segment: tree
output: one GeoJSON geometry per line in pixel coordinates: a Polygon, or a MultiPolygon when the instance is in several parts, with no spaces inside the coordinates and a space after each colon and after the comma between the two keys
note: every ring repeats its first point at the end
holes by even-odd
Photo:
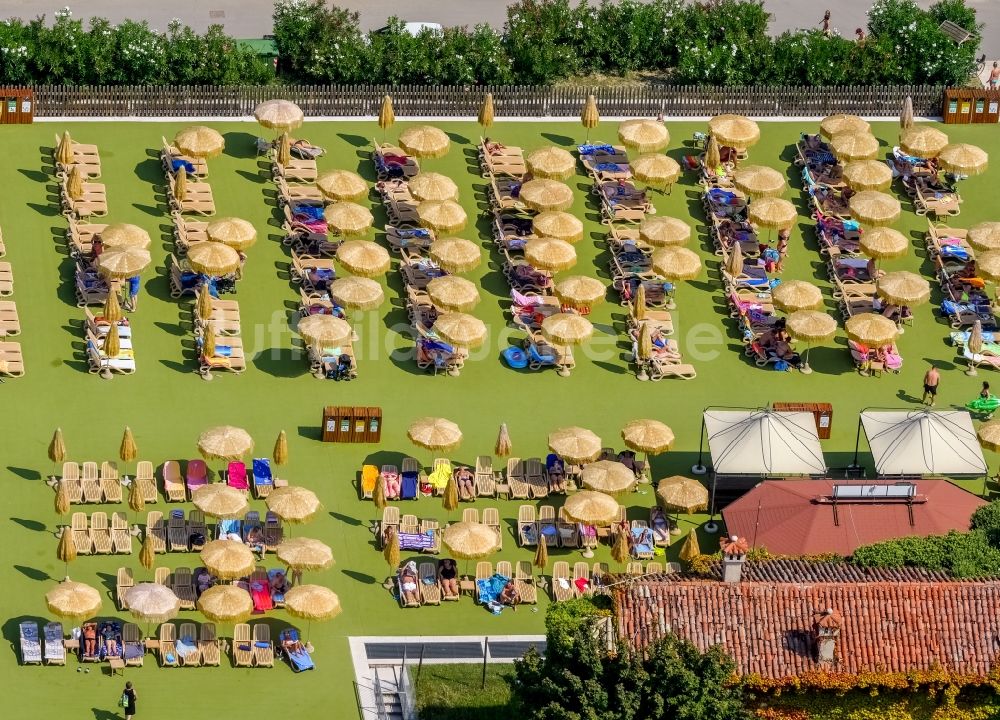
{"type": "Polygon", "coordinates": [[[712,719],[739,720],[751,717],[744,705],[741,688],[732,682],[736,666],[720,646],[713,646],[703,653],[691,643],[672,635],[668,635],[652,644],[648,650],[645,666],[649,680],[648,691],[643,694],[647,706],[642,710],[641,717],[669,720],[708,720],[712,719]]]}

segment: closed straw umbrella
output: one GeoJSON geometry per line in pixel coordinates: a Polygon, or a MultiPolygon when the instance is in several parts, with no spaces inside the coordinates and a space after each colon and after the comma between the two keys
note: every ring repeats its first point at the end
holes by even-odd
{"type": "Polygon", "coordinates": [[[128,463],[136,459],[138,455],[138,449],[132,432],[129,426],[125,426],[119,449],[119,457],[124,464],[125,473],[127,476],[128,463]]]}
{"type": "Polygon", "coordinates": [[[844,168],[843,175],[844,179],[853,190],[857,192],[868,190],[879,191],[886,191],[890,186],[893,179],[892,170],[887,163],[872,159],[849,162],[844,168]]]}
{"type": "Polygon", "coordinates": [[[640,239],[649,244],[658,247],[685,245],[691,238],[691,227],[687,222],[673,217],[655,215],[645,217],[639,226],[639,233],[640,239]]]}
{"type": "Polygon", "coordinates": [[[196,312],[200,320],[205,321],[210,320],[213,314],[213,300],[208,283],[203,283],[198,291],[196,306],[196,312]]]}
{"type": "Polygon", "coordinates": [[[540,237],[554,238],[571,243],[576,243],[582,239],[584,230],[582,221],[572,214],[562,211],[547,211],[536,214],[532,219],[532,231],[540,237]]]}
{"type": "Polygon", "coordinates": [[[899,258],[906,255],[909,247],[909,242],[903,234],[891,228],[885,227],[875,227],[863,233],[860,242],[860,249],[867,256],[878,260],[899,258]]]}
{"type": "Polygon", "coordinates": [[[557,210],[564,211],[569,209],[573,203],[573,194],[569,186],[559,181],[546,179],[530,180],[523,184],[520,191],[519,198],[527,207],[538,212],[557,210]]]}
{"type": "Polygon", "coordinates": [[[700,548],[696,534],[696,530],[692,528],[681,549],[679,556],[681,560],[690,566],[693,561],[702,554],[700,548]]]}
{"type": "Polygon", "coordinates": [[[108,323],[117,324],[123,317],[123,315],[118,297],[118,293],[114,292],[109,292],[103,307],[103,317],[108,323]]]}
{"type": "Polygon", "coordinates": [[[350,202],[338,202],[327,207],[324,213],[324,217],[331,228],[339,234],[347,236],[366,234],[374,222],[374,218],[369,208],[350,202]]]}
{"type": "Polygon", "coordinates": [[[264,101],[255,107],[254,116],[258,123],[264,127],[271,129],[287,131],[301,126],[304,120],[304,113],[296,104],[287,100],[276,99],[264,101]]]}
{"type": "MultiPolygon", "coordinates": [[[[534,567],[540,570],[544,570],[547,566],[548,560],[547,542],[537,542],[536,552],[532,562],[534,567]]],[[[606,497],[611,498],[608,496],[604,496],[606,497]]]]}
{"type": "Polygon", "coordinates": [[[562,305],[574,308],[578,310],[591,308],[604,301],[607,289],[601,281],[595,278],[577,275],[568,277],[560,281],[554,288],[554,293],[562,305]]]}
{"type": "Polygon", "coordinates": [[[501,423],[495,445],[495,454],[499,457],[507,457],[512,452],[512,444],[507,424],[501,423]]]}
{"type": "Polygon", "coordinates": [[[728,257],[725,262],[725,268],[727,273],[733,278],[737,278],[743,274],[745,261],[740,244],[735,243],[731,249],[728,257]]]}
{"type": "MultiPolygon", "coordinates": [[[[137,520],[145,509],[145,500],[138,482],[132,482],[129,489],[128,502],[129,509],[136,513],[137,520]]],[[[134,534],[139,532],[137,527],[134,534]]]]}
{"type": "Polygon", "coordinates": [[[1000,250],[1000,222],[992,221],[988,221],[974,225],[968,230],[967,239],[969,244],[978,252],[987,252],[1000,250]]]}
{"type": "Polygon", "coordinates": [[[218,131],[205,126],[195,125],[183,129],[175,136],[174,145],[184,154],[200,158],[211,158],[222,154],[225,146],[225,139],[218,131]]]}
{"type": "Polygon", "coordinates": [[[591,431],[581,427],[571,426],[556,430],[548,435],[547,441],[549,449],[567,462],[573,464],[581,464],[593,462],[600,455],[602,447],[601,438],[591,431]]]}
{"type": "Polygon", "coordinates": [[[970,376],[978,375],[976,367],[977,361],[977,356],[981,356],[983,345],[983,334],[981,321],[978,318],[974,323],[965,346],[969,350],[968,367],[965,373],[970,376]]]}
{"type": "Polygon", "coordinates": [[[208,542],[201,551],[199,555],[201,561],[209,573],[223,580],[233,580],[250,575],[255,569],[255,559],[254,554],[246,544],[231,539],[220,539],[208,542]]]}
{"type": "Polygon", "coordinates": [[[69,172],[66,185],[66,191],[70,198],[74,200],[80,200],[83,195],[83,177],[78,165],[74,164],[69,172]]]}
{"type": "Polygon", "coordinates": [[[321,586],[307,585],[296,585],[285,594],[285,608],[288,614],[298,618],[307,620],[307,626],[306,639],[310,633],[312,621],[323,621],[333,619],[341,613],[342,609],[338,596],[330,589],[321,586]]]}
{"type": "Polygon", "coordinates": [[[829,143],[831,151],[839,161],[846,162],[873,159],[879,152],[879,141],[871,133],[846,132],[833,137],[829,143]]]}
{"type": "Polygon", "coordinates": [[[888,226],[896,222],[901,214],[901,206],[899,201],[894,197],[885,193],[876,191],[862,191],[852,196],[848,201],[851,215],[862,224],[872,227],[881,227],[888,226]]]}
{"type": "Polygon", "coordinates": [[[431,302],[437,307],[446,311],[459,312],[467,312],[473,309],[480,301],[481,297],[477,286],[469,280],[453,275],[449,275],[432,279],[427,285],[426,289],[431,302]]]}
{"type": "Polygon", "coordinates": [[[702,265],[700,257],[692,250],[682,247],[671,246],[657,249],[652,256],[653,269],[665,278],[674,281],[691,280],[697,278],[701,274],[702,265]]]}
{"type": "Polygon", "coordinates": [[[48,446],[47,453],[49,459],[53,464],[53,479],[59,464],[65,463],[66,453],[66,446],[61,428],[56,428],[48,446]]]}
{"type": "Polygon", "coordinates": [[[278,139],[278,143],[276,153],[276,161],[278,165],[283,166],[289,165],[291,161],[291,140],[288,131],[282,132],[278,139]]]}
{"type": "Polygon", "coordinates": [[[125,248],[103,251],[97,261],[97,270],[106,277],[114,279],[125,279],[138,276],[151,263],[151,256],[148,250],[136,247],[125,248]]]}
{"type": "Polygon", "coordinates": [[[530,265],[539,270],[556,271],[566,270],[574,266],[577,261],[577,254],[574,246],[564,241],[553,238],[539,238],[528,240],[525,246],[524,253],[525,259],[530,265]]]}
{"type": "Polygon", "coordinates": [[[357,310],[372,310],[381,306],[385,298],[384,291],[381,285],[374,280],[362,277],[351,276],[336,279],[330,284],[329,295],[341,306],[357,310]]]}
{"type": "Polygon", "coordinates": [[[611,550],[611,555],[613,560],[623,566],[631,558],[627,535],[628,529],[620,528],[616,534],[614,543],[611,550]]]}
{"type": "Polygon", "coordinates": [[[352,274],[369,278],[384,274],[389,269],[391,262],[388,251],[380,245],[372,241],[364,240],[348,240],[340,245],[336,252],[337,260],[352,274]]]}
{"type": "Polygon", "coordinates": [[[459,193],[456,183],[449,177],[440,173],[430,172],[422,172],[408,181],[408,187],[413,197],[419,201],[437,200],[435,201],[449,200],[458,201],[459,193]]]}
{"type": "Polygon", "coordinates": [[[383,96],[378,118],[378,125],[383,131],[383,138],[386,130],[394,124],[395,120],[395,115],[391,96],[387,94],[383,96]]]}
{"type": "Polygon", "coordinates": [[[412,422],[407,430],[407,436],[412,443],[420,447],[433,451],[449,452],[458,448],[462,440],[462,432],[458,425],[451,421],[444,418],[434,417],[423,417],[412,422]]]}
{"type": "Polygon", "coordinates": [[[196,272],[211,276],[218,277],[233,273],[240,267],[241,261],[239,254],[235,249],[221,243],[206,241],[201,241],[192,244],[189,248],[187,258],[192,269],[196,272]]]}
{"type": "Polygon", "coordinates": [[[823,305],[823,297],[819,288],[809,282],[796,280],[789,280],[781,283],[772,290],[772,299],[775,306],[784,311],[789,313],[801,310],[815,310],[823,305]]]}
{"type": "Polygon", "coordinates": [[[173,193],[177,201],[181,201],[185,200],[187,196],[187,182],[188,184],[187,172],[185,166],[181,165],[175,175],[174,191],[173,193]]]}
{"type": "Polygon", "coordinates": [[[248,505],[246,497],[242,491],[222,483],[212,483],[198,488],[192,492],[191,497],[193,505],[205,514],[219,519],[240,517],[246,510],[248,505]]]}
{"type": "Polygon", "coordinates": [[[244,251],[253,245],[257,239],[257,231],[251,223],[241,218],[228,217],[210,222],[205,230],[211,241],[219,242],[229,246],[239,251],[244,251]]]}
{"type": "Polygon", "coordinates": [[[675,184],[680,179],[681,169],[677,161],[667,155],[654,153],[639,156],[631,163],[633,178],[651,187],[663,190],[675,184]]]}
{"type": "Polygon", "coordinates": [[[922,158],[935,158],[948,144],[948,138],[945,133],[931,126],[921,125],[909,128],[903,131],[900,137],[900,148],[907,154],[922,158]]]}
{"type": "Polygon", "coordinates": [[[64,131],[61,137],[56,150],[56,160],[60,165],[67,166],[73,164],[73,153],[72,142],[69,131],[64,131]]]}
{"type": "Polygon", "coordinates": [[[418,204],[416,210],[420,224],[442,234],[451,234],[460,232],[467,225],[467,215],[462,206],[451,200],[425,201],[418,204]]]}
{"type": "Polygon", "coordinates": [[[45,597],[46,605],[49,611],[56,616],[69,619],[80,620],[96,616],[99,612],[102,604],[102,596],[97,590],[90,586],[85,584],[68,580],[64,580],[46,593],[45,597]]]}
{"type": "Polygon", "coordinates": [[[143,568],[147,570],[151,570],[155,563],[155,551],[153,543],[153,534],[147,530],[145,533],[139,555],[139,561],[143,568]]]}
{"type": "Polygon", "coordinates": [[[958,144],[950,144],[943,148],[938,157],[938,162],[943,169],[957,175],[970,176],[982,174],[987,170],[989,158],[987,152],[976,146],[959,142],[958,144]]]}
{"type": "Polygon", "coordinates": [[[420,158],[440,158],[447,154],[450,147],[450,140],[447,134],[438,128],[426,125],[418,125],[407,128],[399,135],[399,146],[408,153],[420,158]]]}
{"type": "Polygon", "coordinates": [[[112,324],[108,332],[105,336],[102,348],[104,357],[103,360],[106,363],[101,373],[102,378],[110,380],[113,376],[110,366],[110,362],[118,357],[121,351],[119,333],[117,324],[112,324]]]}
{"type": "Polygon", "coordinates": [[[600,116],[595,97],[591,94],[587,98],[581,112],[581,122],[583,126],[587,131],[586,139],[589,143],[589,135],[591,130],[597,126],[600,120],[600,116]]]}
{"type": "Polygon", "coordinates": [[[911,128],[913,126],[914,118],[914,114],[912,98],[909,94],[903,99],[900,115],[900,127],[904,130],[911,128]]]}
{"type": "Polygon", "coordinates": [[[820,131],[823,137],[832,138],[837,135],[845,133],[870,133],[870,124],[857,115],[841,114],[837,114],[826,117],[820,122],[820,131]]]}
{"type": "Polygon", "coordinates": [[[722,144],[740,150],[745,150],[757,143],[760,138],[760,131],[758,125],[753,121],[741,115],[723,114],[713,117],[709,122],[709,132],[722,144]]]}
{"type": "Polygon", "coordinates": [[[713,170],[721,167],[721,153],[718,140],[714,135],[710,135],[706,148],[705,155],[705,166],[713,170]]]}
{"type": "Polygon", "coordinates": [[[593,335],[594,329],[593,324],[583,316],[571,313],[559,313],[547,316],[542,323],[542,334],[545,339],[556,345],[577,345],[583,343],[593,335]]]}
{"type": "Polygon", "coordinates": [[[77,555],[76,546],[72,536],[72,531],[68,526],[63,528],[57,548],[56,556],[58,560],[64,563],[64,576],[67,581],[69,579],[68,572],[68,565],[76,559],[77,555]]]}
{"type": "MultiPolygon", "coordinates": [[[[630,304],[630,314],[636,322],[645,319],[646,307],[646,293],[644,284],[640,284],[637,289],[633,300],[630,304]]],[[[654,270],[655,268],[655,253],[654,255],[654,270]]],[[[668,275],[666,279],[671,279],[668,275]]]]}
{"type": "Polygon", "coordinates": [[[532,151],[525,159],[527,167],[533,177],[557,180],[563,180],[573,175],[575,171],[575,160],[569,152],[561,148],[551,146],[532,151]]]}
{"type": "Polygon", "coordinates": [[[478,123],[485,130],[493,125],[495,114],[493,94],[489,92],[484,95],[483,102],[480,108],[477,119],[478,123]]]}
{"type": "Polygon", "coordinates": [[[434,240],[428,249],[430,257],[445,270],[450,273],[460,273],[472,271],[480,265],[482,258],[482,252],[480,246],[468,240],[455,237],[446,237],[434,240]]]}
{"type": "Polygon", "coordinates": [[[808,362],[809,353],[812,344],[828,341],[836,333],[837,323],[835,319],[827,314],[816,310],[802,309],[794,312],[789,315],[786,322],[786,329],[792,338],[806,343],[807,347],[800,370],[804,375],[813,372],[808,362]]]}
{"type": "Polygon", "coordinates": [[[621,122],[618,128],[618,138],[625,146],[641,153],[651,153],[664,149],[669,143],[670,137],[667,129],[662,122],[646,119],[634,119],[621,122]]]}
{"type": "Polygon", "coordinates": [[[774,197],[779,196],[784,193],[787,188],[785,177],[775,169],[765,166],[749,165],[736,170],[734,182],[738,190],[753,198],[774,197]]]}
{"type": "Polygon", "coordinates": [[[56,493],[54,499],[54,510],[59,515],[65,515],[69,513],[71,504],[67,486],[65,481],[58,481],[56,493]]]}
{"type": "Polygon", "coordinates": [[[450,474],[445,487],[442,499],[442,507],[446,513],[450,514],[457,509],[459,502],[457,483],[454,473],[450,474]]]}
{"type": "Polygon", "coordinates": [[[353,334],[352,328],[345,320],[329,315],[312,315],[299,321],[297,329],[300,334],[308,344],[324,347],[334,347],[342,344],[350,340],[353,334]]]}
{"type": "Polygon", "coordinates": [[[357,201],[365,197],[368,193],[368,186],[365,180],[358,174],[347,170],[338,169],[322,173],[317,177],[316,185],[325,198],[335,201],[357,201]]]}
{"type": "Polygon", "coordinates": [[[636,376],[639,381],[647,381],[649,378],[647,367],[652,358],[652,329],[650,323],[643,323],[640,328],[639,335],[637,342],[635,357],[637,368],[636,376]]]}
{"type": "Polygon", "coordinates": [[[756,225],[770,229],[788,229],[794,224],[797,217],[797,211],[792,203],[784,199],[771,197],[765,197],[753,201],[749,205],[749,220],[756,225]]]}
{"type": "Polygon", "coordinates": [[[619,494],[630,490],[635,486],[636,480],[634,472],[621,462],[609,460],[601,460],[585,465],[581,474],[581,482],[584,488],[609,494],[619,494]]]}
{"type": "Polygon", "coordinates": [[[105,250],[131,247],[148,248],[151,242],[149,233],[141,227],[132,224],[122,223],[110,224],[99,234],[105,250]]]}
{"type": "Polygon", "coordinates": [[[247,431],[240,428],[228,425],[224,425],[211,428],[201,433],[198,438],[197,445],[200,455],[207,460],[216,459],[228,461],[239,461],[253,451],[254,444],[252,438],[247,431]]]}
{"type": "Polygon", "coordinates": [[[465,348],[476,348],[482,346],[486,339],[488,332],[485,323],[480,319],[465,313],[448,312],[439,315],[434,324],[434,329],[445,342],[465,348]]]}
{"type": "Polygon", "coordinates": [[[288,463],[288,448],[287,435],[285,431],[281,430],[278,435],[273,449],[272,458],[277,466],[282,466],[288,463]]]}

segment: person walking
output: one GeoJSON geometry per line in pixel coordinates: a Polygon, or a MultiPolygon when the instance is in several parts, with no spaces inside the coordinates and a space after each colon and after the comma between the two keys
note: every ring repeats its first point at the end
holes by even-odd
{"type": "Polygon", "coordinates": [[[996,60],[993,64],[991,72],[988,81],[990,89],[997,89],[1000,84],[1000,64],[996,60]]]}
{"type": "Polygon", "coordinates": [[[924,386],[924,391],[922,401],[923,404],[927,404],[928,398],[930,399],[929,406],[934,407],[938,388],[940,380],[940,376],[938,371],[932,363],[925,374],[923,382],[924,386]]]}
{"type": "Polygon", "coordinates": [[[131,681],[127,681],[121,698],[120,703],[125,715],[125,720],[133,720],[136,710],[136,694],[131,681]]]}
{"type": "Polygon", "coordinates": [[[823,35],[827,37],[831,36],[831,10],[826,10],[823,17],[821,21],[821,27],[823,35]]]}

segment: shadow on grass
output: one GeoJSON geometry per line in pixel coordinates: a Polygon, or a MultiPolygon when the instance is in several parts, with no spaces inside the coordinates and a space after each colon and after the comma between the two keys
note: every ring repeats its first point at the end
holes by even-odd
{"type": "Polygon", "coordinates": [[[231,157],[242,159],[251,159],[257,157],[257,136],[251,133],[236,131],[232,131],[224,134],[225,144],[225,154],[231,157]]]}
{"type": "Polygon", "coordinates": [[[370,585],[375,584],[379,581],[374,577],[367,574],[351,570],[345,570],[343,574],[358,582],[370,585]]]}
{"type": "Polygon", "coordinates": [[[7,470],[11,473],[25,480],[41,480],[41,475],[39,471],[32,469],[13,466],[7,466],[7,470]]]}
{"type": "Polygon", "coordinates": [[[19,627],[22,622],[34,622],[43,626],[49,621],[43,617],[24,615],[10,618],[3,623],[2,630],[4,639],[10,643],[12,651],[20,658],[19,649],[20,645],[19,641],[20,635],[20,631],[19,627]]]}
{"type": "Polygon", "coordinates": [[[10,520],[28,530],[36,532],[41,532],[46,530],[46,525],[40,521],[16,517],[11,517],[10,520]]]}
{"type": "Polygon", "coordinates": [[[252,363],[257,369],[273,377],[290,378],[297,378],[308,374],[308,365],[301,351],[291,348],[271,348],[258,354],[253,358],[252,363]]]}
{"type": "Polygon", "coordinates": [[[28,207],[34,210],[41,215],[48,217],[54,217],[60,214],[58,207],[51,204],[27,203],[28,207]]]}
{"type": "Polygon", "coordinates": [[[38,170],[22,169],[17,170],[27,178],[36,182],[45,182],[51,179],[51,176],[38,170]]]}
{"type": "Polygon", "coordinates": [[[317,425],[309,425],[307,426],[298,426],[297,433],[300,437],[310,440],[320,441],[322,438],[322,429],[317,425]]]}
{"type": "Polygon", "coordinates": [[[355,147],[364,147],[370,144],[371,140],[359,135],[343,133],[338,133],[337,136],[349,144],[355,147]]]}
{"type": "Polygon", "coordinates": [[[336,520],[352,526],[362,526],[362,520],[336,512],[330,512],[329,515],[336,520]]]}
{"type": "Polygon", "coordinates": [[[40,582],[50,580],[52,579],[50,575],[44,571],[34,568],[15,564],[14,568],[23,575],[32,580],[40,582]]]}
{"type": "Polygon", "coordinates": [[[91,711],[95,720],[120,720],[120,716],[115,712],[105,710],[98,708],[91,708],[91,711]]]}
{"type": "Polygon", "coordinates": [[[564,146],[570,146],[577,145],[573,138],[563,135],[547,132],[542,132],[541,136],[553,144],[564,146]]]}

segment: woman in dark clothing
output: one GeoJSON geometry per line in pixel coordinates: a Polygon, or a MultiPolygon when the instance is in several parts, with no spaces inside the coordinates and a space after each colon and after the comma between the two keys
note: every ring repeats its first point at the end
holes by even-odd
{"type": "Polygon", "coordinates": [[[123,700],[123,707],[125,716],[125,720],[132,720],[135,714],[136,708],[136,694],[131,682],[127,681],[125,687],[122,698],[123,700]]]}

